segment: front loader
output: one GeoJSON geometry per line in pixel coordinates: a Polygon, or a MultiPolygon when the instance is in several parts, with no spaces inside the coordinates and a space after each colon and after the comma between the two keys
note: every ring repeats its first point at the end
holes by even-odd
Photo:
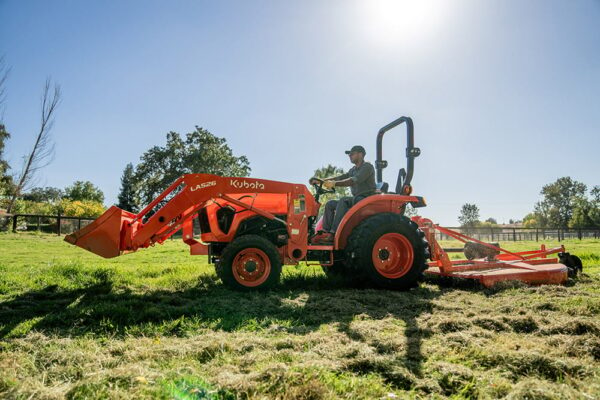
{"type": "Polygon", "coordinates": [[[423,218],[417,217],[410,219],[404,215],[407,205],[425,207],[425,198],[412,195],[411,183],[414,171],[414,159],[420,155],[420,149],[414,146],[414,128],[411,118],[402,117],[379,129],[376,142],[377,193],[355,204],[343,217],[331,245],[312,245],[310,239],[321,224],[317,220],[320,196],[327,192],[320,183],[314,185],[314,196],[305,185],[260,179],[199,174],[184,174],[139,213],[135,214],[114,206],[85,228],[65,237],[66,241],[106,258],[114,257],[164,242],[177,231],[182,231],[183,241],[190,246],[190,255],[206,255],[224,284],[237,289],[253,290],[271,287],[278,283],[283,265],[295,265],[302,262],[321,265],[328,276],[366,277],[380,287],[391,289],[408,289],[417,285],[425,273],[476,279],[488,287],[499,281],[517,279],[533,284],[566,282],[569,267],[548,256],[560,252],[563,259],[573,259],[561,248],[519,253],[511,253],[492,244],[486,244],[455,232],[466,243],[477,243],[485,257],[478,257],[477,251],[472,259],[451,262],[446,252],[435,240],[435,231],[444,229],[423,218]],[[388,164],[383,158],[383,140],[385,133],[402,123],[407,127],[406,168],[400,169],[394,191],[389,191],[389,184],[382,181],[382,171],[388,164]],[[194,233],[194,218],[200,228],[199,238],[194,233]],[[490,258],[482,248],[499,253],[490,258]]]}

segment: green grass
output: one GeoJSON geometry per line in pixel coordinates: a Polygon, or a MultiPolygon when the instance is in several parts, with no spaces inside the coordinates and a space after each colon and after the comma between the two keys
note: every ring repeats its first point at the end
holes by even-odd
{"type": "MultiPolygon", "coordinates": [[[[68,244],[53,235],[0,234],[0,398],[148,398],[205,399],[264,398],[295,399],[345,398],[350,399],[397,398],[600,398],[600,240],[566,241],[566,248],[583,259],[585,275],[562,286],[527,287],[513,284],[487,290],[468,283],[447,287],[429,281],[409,292],[348,288],[329,281],[317,267],[285,267],[280,287],[267,293],[238,293],[223,287],[204,257],[189,257],[187,246],[178,240],[108,261],[68,244]]],[[[538,247],[534,242],[500,243],[513,251],[538,247]]]]}

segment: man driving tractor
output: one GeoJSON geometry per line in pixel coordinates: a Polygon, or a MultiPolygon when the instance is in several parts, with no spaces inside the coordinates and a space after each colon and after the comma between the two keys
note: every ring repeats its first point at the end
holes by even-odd
{"type": "MultiPolygon", "coordinates": [[[[356,145],[344,153],[349,154],[349,159],[354,165],[347,173],[334,177],[327,178],[323,183],[323,187],[327,189],[332,189],[335,187],[351,187],[352,197],[343,197],[338,200],[331,200],[326,203],[324,211],[322,230],[311,239],[312,244],[327,244],[333,242],[335,232],[345,214],[350,208],[361,200],[375,193],[376,186],[375,181],[375,171],[372,164],[364,160],[366,152],[363,146],[356,145]]],[[[308,181],[311,185],[321,183],[319,179],[313,177],[308,181]]]]}

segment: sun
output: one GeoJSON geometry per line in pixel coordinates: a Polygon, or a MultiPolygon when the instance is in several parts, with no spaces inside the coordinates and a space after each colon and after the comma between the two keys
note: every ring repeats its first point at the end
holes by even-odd
{"type": "Polygon", "coordinates": [[[447,3],[441,0],[366,0],[357,2],[359,15],[360,25],[366,38],[375,44],[384,45],[401,45],[419,44],[434,34],[442,19],[447,3]]]}

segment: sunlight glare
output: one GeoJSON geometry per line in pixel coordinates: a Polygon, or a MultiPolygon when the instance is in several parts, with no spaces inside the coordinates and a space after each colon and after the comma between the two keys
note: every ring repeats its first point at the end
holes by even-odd
{"type": "Polygon", "coordinates": [[[434,34],[441,21],[446,3],[440,0],[368,0],[359,2],[359,17],[365,34],[369,40],[381,45],[418,44],[434,34]]]}

